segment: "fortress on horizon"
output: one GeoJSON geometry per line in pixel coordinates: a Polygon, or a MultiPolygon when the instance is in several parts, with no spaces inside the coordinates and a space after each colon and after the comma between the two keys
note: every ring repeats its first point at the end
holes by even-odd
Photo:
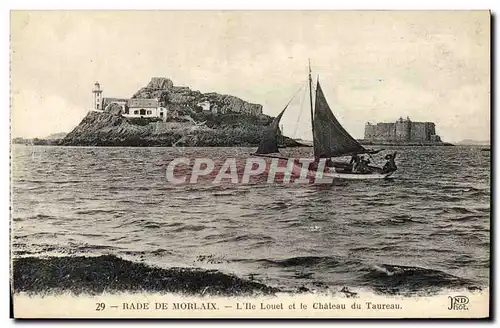
{"type": "Polygon", "coordinates": [[[442,142],[440,137],[436,134],[435,123],[431,122],[412,122],[408,116],[406,119],[401,118],[393,123],[381,123],[371,124],[370,122],[366,123],[365,127],[364,140],[378,142],[376,141],[391,142],[413,142],[434,143],[438,143],[442,142]]]}

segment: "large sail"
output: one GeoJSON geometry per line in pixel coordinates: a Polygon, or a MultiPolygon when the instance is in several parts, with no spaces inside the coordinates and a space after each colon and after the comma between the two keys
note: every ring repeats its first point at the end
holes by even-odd
{"type": "Polygon", "coordinates": [[[284,113],[288,106],[288,104],[281,112],[273,121],[269,127],[265,130],[263,138],[256,152],[257,154],[261,154],[278,153],[278,145],[277,138],[279,130],[279,123],[284,113]]]}
{"type": "Polygon", "coordinates": [[[331,111],[318,81],[317,85],[315,106],[313,122],[313,130],[314,154],[316,158],[325,158],[343,156],[362,153],[366,153],[368,151],[344,129],[331,111]]]}

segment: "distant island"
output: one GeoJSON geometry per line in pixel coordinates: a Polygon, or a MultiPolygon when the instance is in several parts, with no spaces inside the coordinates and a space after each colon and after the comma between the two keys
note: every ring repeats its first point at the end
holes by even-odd
{"type": "Polygon", "coordinates": [[[444,142],[441,139],[436,133],[435,123],[431,122],[412,122],[408,116],[405,120],[401,117],[396,122],[384,123],[379,123],[373,124],[368,122],[365,126],[365,130],[364,139],[361,139],[360,142],[367,145],[399,145],[422,146],[453,146],[453,144],[444,142]]]}
{"type": "Polygon", "coordinates": [[[58,145],[61,141],[67,134],[68,133],[62,132],[60,133],[55,133],[45,137],[41,138],[27,138],[19,137],[13,138],[12,143],[16,144],[35,145],[58,145]]]}
{"type": "Polygon", "coordinates": [[[476,146],[474,145],[481,146],[488,146],[490,145],[490,141],[488,140],[479,140],[465,139],[461,141],[456,144],[463,145],[469,145],[476,146]]]}

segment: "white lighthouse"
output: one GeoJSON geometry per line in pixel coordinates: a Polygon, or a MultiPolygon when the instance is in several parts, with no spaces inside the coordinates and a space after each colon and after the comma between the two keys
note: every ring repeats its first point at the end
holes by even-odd
{"type": "Polygon", "coordinates": [[[102,104],[102,90],[100,87],[100,86],[99,82],[95,82],[93,90],[92,89],[93,95],[93,109],[96,110],[102,110],[101,106],[102,104]]]}

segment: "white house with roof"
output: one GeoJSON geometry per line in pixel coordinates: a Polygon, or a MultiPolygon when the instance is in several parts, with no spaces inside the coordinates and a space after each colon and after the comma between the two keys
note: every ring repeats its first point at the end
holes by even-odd
{"type": "Polygon", "coordinates": [[[102,93],[103,91],[100,86],[99,82],[96,82],[92,91],[93,93],[93,106],[92,110],[99,111],[106,111],[111,105],[117,106],[121,108],[120,115],[127,117],[157,117],[166,120],[167,116],[167,111],[166,107],[162,106],[157,98],[152,99],[144,98],[102,98],[102,93]]]}

